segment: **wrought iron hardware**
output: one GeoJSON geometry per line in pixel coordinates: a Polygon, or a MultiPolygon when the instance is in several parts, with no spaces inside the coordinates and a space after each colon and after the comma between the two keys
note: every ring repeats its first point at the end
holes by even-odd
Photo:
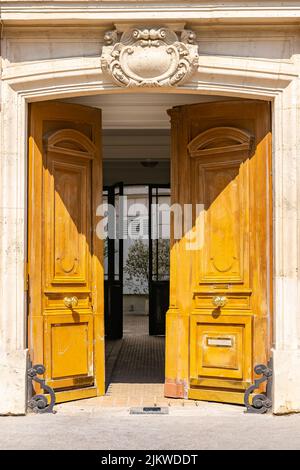
{"type": "Polygon", "coordinates": [[[56,401],[55,397],[55,393],[53,389],[49,386],[45,384],[45,380],[37,377],[37,375],[42,375],[45,371],[45,367],[41,364],[37,364],[28,369],[28,376],[30,391],[32,390],[32,381],[39,383],[44,391],[49,393],[50,399],[50,403],[48,403],[47,397],[42,394],[38,394],[31,397],[28,402],[28,408],[32,409],[35,413],[56,413],[53,409],[56,401]]]}
{"type": "Polygon", "coordinates": [[[247,388],[245,392],[244,399],[244,403],[247,409],[246,412],[251,413],[263,414],[270,410],[272,406],[272,378],[273,374],[272,365],[272,359],[270,359],[267,366],[263,364],[256,365],[254,369],[255,374],[262,375],[260,379],[255,379],[254,384],[247,388]],[[261,393],[254,395],[252,400],[252,404],[249,403],[250,395],[264,382],[266,382],[266,389],[265,393],[261,393]]]}

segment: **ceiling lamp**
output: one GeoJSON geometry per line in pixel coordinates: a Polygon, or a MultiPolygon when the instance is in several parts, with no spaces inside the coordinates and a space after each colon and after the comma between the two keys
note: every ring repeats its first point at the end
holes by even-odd
{"type": "Polygon", "coordinates": [[[140,162],[140,163],[143,167],[148,168],[152,168],[158,165],[159,162],[151,159],[146,159],[140,162]]]}

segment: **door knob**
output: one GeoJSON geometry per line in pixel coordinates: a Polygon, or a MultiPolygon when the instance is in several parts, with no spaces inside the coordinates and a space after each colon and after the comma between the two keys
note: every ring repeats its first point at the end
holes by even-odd
{"type": "Polygon", "coordinates": [[[227,297],[223,296],[214,296],[212,300],[213,305],[217,308],[220,308],[225,306],[228,300],[227,297]]]}
{"type": "Polygon", "coordinates": [[[75,296],[70,297],[66,296],[64,299],[64,303],[67,308],[71,308],[72,309],[78,305],[78,298],[75,296]]]}

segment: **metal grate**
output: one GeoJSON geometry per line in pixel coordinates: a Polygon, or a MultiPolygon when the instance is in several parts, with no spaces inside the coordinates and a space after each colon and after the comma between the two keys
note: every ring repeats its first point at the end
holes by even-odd
{"type": "Polygon", "coordinates": [[[160,415],[165,414],[169,414],[169,410],[168,407],[158,407],[154,406],[152,407],[134,407],[130,408],[130,414],[138,414],[138,415],[142,414],[146,415],[151,414],[160,415]]]}

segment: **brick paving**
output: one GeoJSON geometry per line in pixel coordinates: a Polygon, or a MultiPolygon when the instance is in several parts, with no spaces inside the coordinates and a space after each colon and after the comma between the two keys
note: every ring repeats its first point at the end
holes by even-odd
{"type": "Polygon", "coordinates": [[[121,342],[121,347],[117,346],[119,349],[118,355],[109,379],[110,383],[151,383],[160,384],[164,383],[164,372],[165,338],[158,336],[148,336],[148,317],[141,315],[126,315],[124,318],[124,336],[121,342]]]}
{"type": "Polygon", "coordinates": [[[107,366],[106,381],[108,385],[105,397],[102,400],[102,406],[124,406],[153,405],[161,403],[166,404],[166,400],[163,396],[164,370],[164,355],[165,341],[164,337],[148,336],[148,317],[144,315],[130,314],[124,316],[124,336],[122,340],[106,342],[106,362],[107,366]]]}

